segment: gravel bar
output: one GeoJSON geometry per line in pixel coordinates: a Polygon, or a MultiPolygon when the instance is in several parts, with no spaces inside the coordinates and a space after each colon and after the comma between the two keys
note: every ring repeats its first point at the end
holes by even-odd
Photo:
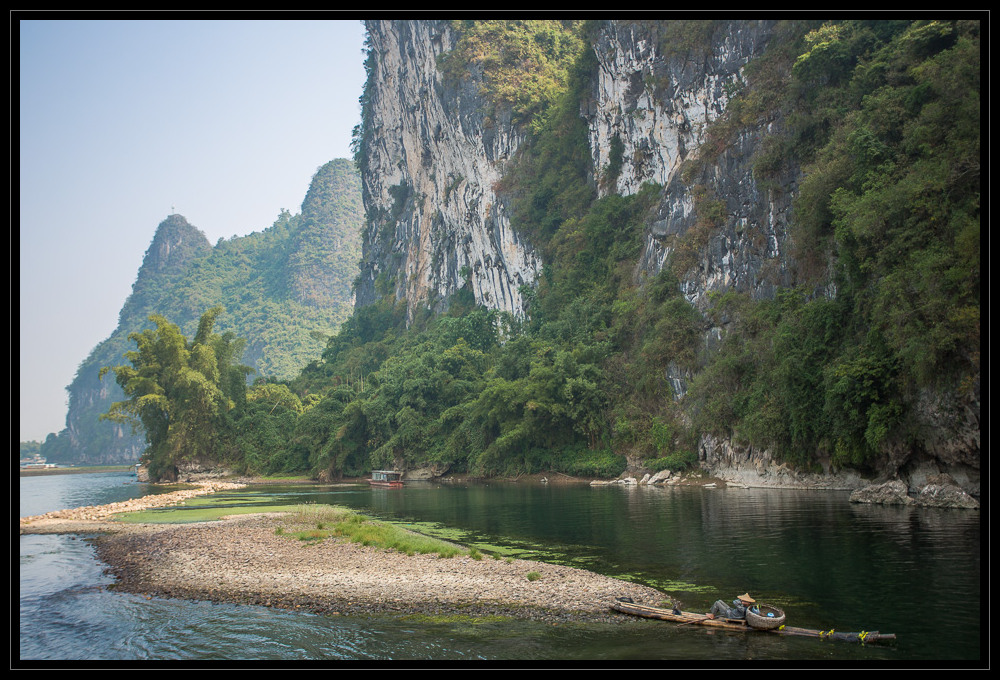
{"type": "MultiPolygon", "coordinates": [[[[658,605],[668,598],[662,591],[580,569],[534,561],[423,554],[411,555],[331,537],[320,541],[301,541],[275,531],[281,524],[281,514],[240,515],[217,521],[175,525],[131,524],[109,520],[122,504],[64,511],[21,520],[21,533],[68,533],[99,534],[95,541],[98,555],[116,579],[114,590],[157,597],[278,607],[327,615],[363,616],[420,614],[434,616],[499,616],[553,622],[635,622],[634,618],[610,611],[610,605],[617,597],[630,597],[636,603],[658,605]]],[[[140,509],[144,501],[160,506],[172,501],[163,494],[125,502],[133,510],[140,509]]],[[[223,488],[217,483],[191,491],[210,493],[223,488]]]]}

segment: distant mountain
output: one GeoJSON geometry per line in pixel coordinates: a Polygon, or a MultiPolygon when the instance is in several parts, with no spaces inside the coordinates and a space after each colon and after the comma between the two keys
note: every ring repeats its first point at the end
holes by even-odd
{"type": "Polygon", "coordinates": [[[271,227],[264,231],[211,244],[204,234],[180,215],[174,213],[161,222],[146,253],[132,289],[121,310],[117,329],[82,362],[73,381],[67,388],[70,400],[65,430],[48,436],[41,451],[50,462],[104,464],[136,461],[146,445],[141,433],[133,435],[128,426],[99,421],[99,415],[123,395],[111,376],[98,380],[99,368],[125,363],[123,354],[134,347],[127,336],[150,326],[148,316],[162,314],[191,334],[201,314],[214,305],[222,305],[226,310],[217,323],[220,332],[230,331],[248,342],[242,362],[256,369],[254,377],[290,378],[318,354],[353,308],[352,281],[357,276],[363,215],[359,178],[351,160],[335,159],[317,170],[298,215],[283,211],[271,227]]]}

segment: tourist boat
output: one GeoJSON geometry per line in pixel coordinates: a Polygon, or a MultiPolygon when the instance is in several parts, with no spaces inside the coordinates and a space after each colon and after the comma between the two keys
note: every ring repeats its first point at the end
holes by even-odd
{"type": "MultiPolygon", "coordinates": [[[[745,619],[711,618],[706,614],[687,612],[676,609],[661,608],[637,604],[626,598],[620,598],[610,605],[613,610],[627,614],[653,619],[734,631],[754,631],[784,635],[869,643],[896,639],[895,634],[880,633],[876,631],[846,632],[815,630],[784,625],[784,613],[779,609],[761,605],[763,611],[780,612],[781,623],[769,628],[762,626],[771,625],[773,621],[759,623],[762,627],[751,626],[745,619]]],[[[777,615],[768,619],[779,618],[777,615]]]]}
{"type": "Polygon", "coordinates": [[[403,486],[402,473],[398,471],[386,470],[373,470],[369,481],[370,485],[382,487],[398,488],[403,486]]]}

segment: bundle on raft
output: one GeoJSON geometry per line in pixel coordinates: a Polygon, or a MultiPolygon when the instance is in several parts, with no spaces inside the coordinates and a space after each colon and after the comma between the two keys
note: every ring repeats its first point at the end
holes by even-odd
{"type": "Polygon", "coordinates": [[[611,609],[623,613],[646,618],[737,631],[756,631],[784,635],[857,642],[862,643],[871,643],[896,639],[895,634],[881,633],[877,631],[843,632],[817,630],[793,627],[784,625],[784,613],[777,609],[761,605],[764,616],[756,616],[758,625],[770,625],[780,616],[768,617],[766,611],[781,612],[780,621],[772,627],[756,627],[744,619],[712,618],[705,614],[635,604],[626,598],[620,598],[611,604],[611,609]]]}
{"type": "Polygon", "coordinates": [[[781,610],[775,607],[768,605],[756,605],[747,609],[745,614],[747,625],[755,629],[768,630],[779,628],[785,622],[785,613],[781,610]]]}

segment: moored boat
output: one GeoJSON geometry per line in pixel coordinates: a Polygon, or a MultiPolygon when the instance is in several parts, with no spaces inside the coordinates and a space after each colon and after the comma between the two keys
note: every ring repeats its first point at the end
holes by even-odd
{"type": "Polygon", "coordinates": [[[390,470],[373,470],[369,482],[370,485],[383,487],[398,488],[403,486],[402,473],[398,471],[390,470]]]}
{"type": "MultiPolygon", "coordinates": [[[[619,612],[645,618],[674,622],[680,624],[688,624],[741,632],[753,632],[858,642],[870,643],[897,639],[895,634],[883,633],[876,631],[846,632],[815,630],[788,626],[783,623],[771,628],[754,628],[745,619],[712,618],[708,615],[682,611],[676,608],[672,609],[655,607],[633,603],[626,598],[621,598],[611,604],[612,609],[619,612]]],[[[783,611],[780,619],[785,620],[783,611]]]]}

